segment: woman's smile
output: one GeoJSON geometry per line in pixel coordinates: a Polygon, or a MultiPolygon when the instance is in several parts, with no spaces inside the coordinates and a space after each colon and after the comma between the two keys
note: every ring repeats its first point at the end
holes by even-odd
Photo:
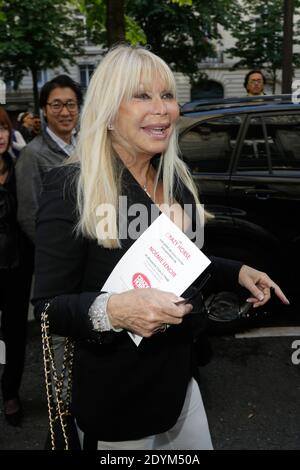
{"type": "Polygon", "coordinates": [[[161,124],[157,123],[159,124],[155,124],[144,126],[143,125],[142,130],[146,132],[149,136],[155,139],[162,140],[168,138],[168,129],[170,128],[170,124],[161,124]]]}

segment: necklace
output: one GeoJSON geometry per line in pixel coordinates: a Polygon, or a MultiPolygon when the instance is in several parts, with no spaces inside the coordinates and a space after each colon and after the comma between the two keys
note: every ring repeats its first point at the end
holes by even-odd
{"type": "Polygon", "coordinates": [[[147,180],[149,169],[151,167],[149,167],[146,174],[146,178],[145,182],[142,187],[143,187],[143,189],[150,199],[152,199],[152,197],[150,193],[147,188],[147,180]]]}
{"type": "Polygon", "coordinates": [[[147,188],[146,184],[144,184],[143,187],[143,189],[150,199],[152,199],[152,197],[147,188]]]}

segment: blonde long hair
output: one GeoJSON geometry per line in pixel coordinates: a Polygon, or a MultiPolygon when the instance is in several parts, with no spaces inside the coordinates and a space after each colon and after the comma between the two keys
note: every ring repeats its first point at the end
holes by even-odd
{"type": "MultiPolygon", "coordinates": [[[[99,244],[107,248],[114,248],[122,246],[118,235],[117,215],[118,211],[118,199],[120,192],[120,186],[118,168],[118,160],[113,151],[108,125],[113,122],[118,112],[122,100],[131,98],[139,89],[142,73],[144,82],[151,84],[154,77],[160,77],[166,84],[166,88],[176,96],[176,86],[174,76],[167,64],[160,58],[145,48],[122,45],[110,50],[98,66],[89,84],[81,117],[80,134],[76,152],[69,162],[79,162],[80,168],[77,191],[77,206],[79,214],[78,231],[89,238],[97,240],[99,244]],[[107,204],[115,209],[109,222],[110,226],[110,238],[105,234],[101,234],[97,228],[97,208],[107,204]]],[[[174,182],[176,178],[186,186],[193,195],[195,202],[199,204],[196,187],[186,166],[178,156],[177,134],[174,130],[166,150],[161,156],[158,168],[156,182],[162,176],[164,189],[164,204],[172,205],[174,182]]]]}

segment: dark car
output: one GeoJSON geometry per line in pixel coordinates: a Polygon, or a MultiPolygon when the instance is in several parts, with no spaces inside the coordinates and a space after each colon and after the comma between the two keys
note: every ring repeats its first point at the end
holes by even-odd
{"type": "Polygon", "coordinates": [[[199,189],[200,199],[206,209],[216,216],[206,224],[204,247],[205,252],[240,260],[252,266],[267,272],[281,285],[291,302],[291,308],[285,309],[291,312],[300,320],[300,278],[299,274],[300,258],[300,104],[292,102],[290,94],[278,96],[263,96],[252,98],[240,98],[217,101],[195,102],[188,103],[182,106],[179,127],[179,142],[183,160],[187,163],[199,189]]]}

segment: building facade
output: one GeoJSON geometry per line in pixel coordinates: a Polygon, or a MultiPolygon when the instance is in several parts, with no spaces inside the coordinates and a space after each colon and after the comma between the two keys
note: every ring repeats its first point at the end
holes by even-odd
{"type": "MultiPolygon", "coordinates": [[[[189,78],[180,73],[175,73],[175,76],[178,88],[178,100],[180,104],[190,101],[191,99],[222,98],[241,96],[246,96],[246,92],[243,86],[244,78],[248,70],[244,69],[231,70],[233,65],[237,59],[231,59],[223,52],[228,48],[234,46],[234,40],[229,32],[220,27],[222,39],[221,44],[216,44],[216,49],[217,53],[215,58],[208,58],[202,61],[199,65],[199,69],[205,74],[206,80],[192,86],[191,87],[189,78]]],[[[103,53],[101,47],[85,44],[85,55],[77,57],[76,64],[67,66],[69,75],[76,81],[81,84],[82,88],[86,89],[89,83],[90,78],[97,65],[101,60],[103,53]]],[[[17,91],[13,90],[13,83],[6,83],[6,108],[14,121],[20,111],[33,110],[32,78],[28,73],[23,79],[17,91]]],[[[40,89],[46,81],[61,73],[66,73],[60,68],[49,70],[43,70],[39,72],[39,81],[38,85],[40,89]]],[[[275,92],[280,94],[281,90],[281,77],[279,76],[275,92]]],[[[266,93],[272,93],[271,84],[267,82],[265,89],[266,93]]],[[[300,69],[295,70],[295,78],[300,79],[300,69]]]]}

